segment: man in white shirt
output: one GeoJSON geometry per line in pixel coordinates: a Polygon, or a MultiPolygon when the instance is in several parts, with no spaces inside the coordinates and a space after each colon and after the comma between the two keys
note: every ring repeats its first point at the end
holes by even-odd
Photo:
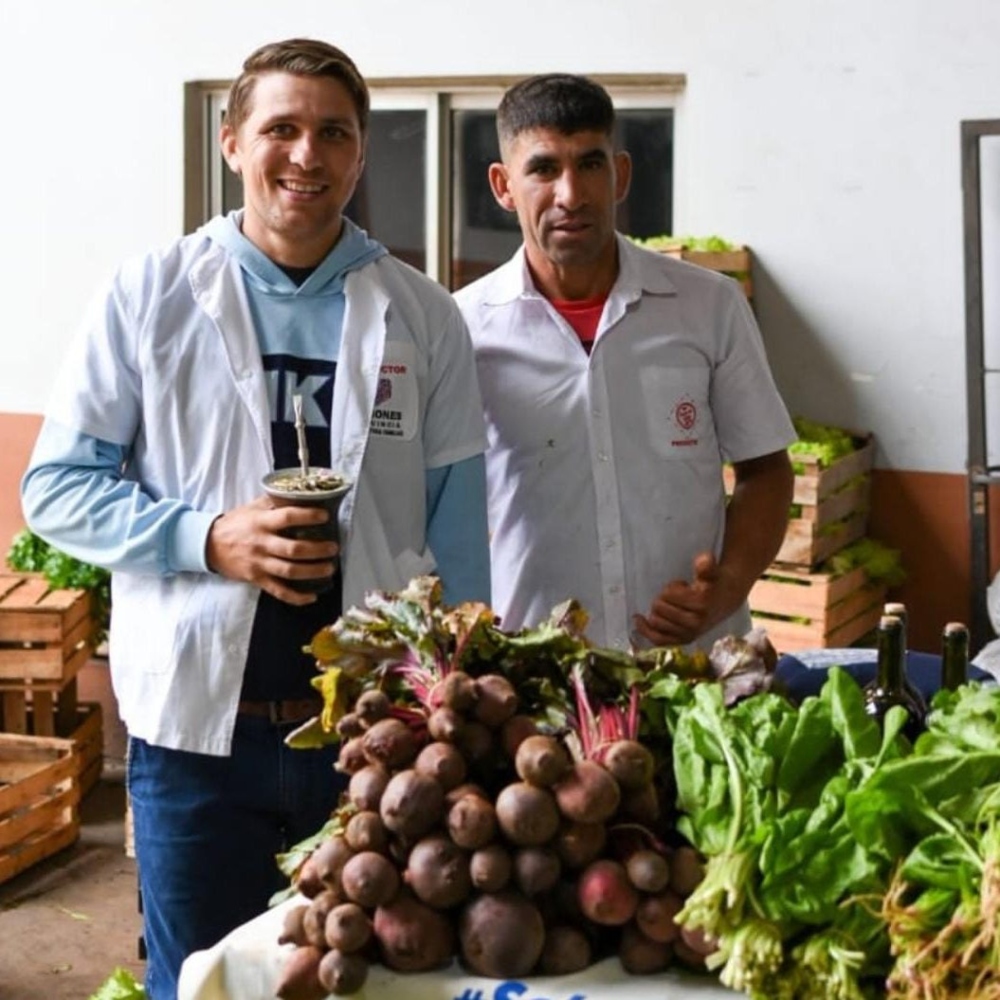
{"type": "Polygon", "coordinates": [[[716,637],[749,629],[746,594],[780,546],[787,520],[793,477],[786,449],[796,434],[774,385],[756,323],[737,283],[722,275],[637,248],[614,230],[615,206],[627,192],[631,172],[628,154],[613,148],[614,109],[605,90],[585,77],[552,73],[522,81],[506,92],[496,116],[502,161],[489,166],[490,186],[500,206],[517,214],[524,244],[506,264],[455,294],[472,335],[487,418],[487,465],[493,604],[507,630],[534,625],[562,600],[577,597],[590,614],[589,637],[598,644],[624,648],[637,644],[709,646],[716,637]],[[733,463],[737,485],[727,506],[722,475],[724,461],[733,463]]]}

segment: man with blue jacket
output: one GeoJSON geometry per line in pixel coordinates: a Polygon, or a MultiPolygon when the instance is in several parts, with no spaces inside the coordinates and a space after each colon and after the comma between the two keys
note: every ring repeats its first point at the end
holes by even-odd
{"type": "Polygon", "coordinates": [[[21,492],[28,525],[56,547],[112,570],[111,672],[120,712],[130,734],[128,772],[148,957],[146,989],[152,1000],[173,1000],[182,959],[261,912],[283,881],[273,856],[321,828],[337,801],[334,750],[290,750],[282,743],[289,730],[316,712],[315,663],[301,648],[370,589],[397,590],[416,574],[438,572],[448,601],[490,599],[483,457],[484,428],[471,348],[460,314],[445,290],[401,262],[341,215],[363,170],[369,101],[365,82],[346,54],[320,41],[297,39],[262,46],[248,58],[231,91],[220,140],[228,165],[244,182],[244,208],[121,268],[97,299],[60,373],[21,492]],[[322,510],[273,506],[260,487],[267,472],[298,465],[292,396],[302,397],[311,464],[333,468],[355,484],[339,511],[339,543],[287,538],[284,530],[325,520],[322,510]],[[296,582],[332,576],[337,585],[318,595],[296,589],[296,582]]]}

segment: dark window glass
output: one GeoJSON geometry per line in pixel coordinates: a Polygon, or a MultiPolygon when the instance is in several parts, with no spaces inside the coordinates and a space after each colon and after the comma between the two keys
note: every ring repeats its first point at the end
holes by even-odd
{"type": "Polygon", "coordinates": [[[394,255],[421,270],[426,271],[426,215],[425,196],[427,115],[423,110],[371,111],[365,169],[355,193],[345,210],[346,215],[387,247],[394,255]]]}

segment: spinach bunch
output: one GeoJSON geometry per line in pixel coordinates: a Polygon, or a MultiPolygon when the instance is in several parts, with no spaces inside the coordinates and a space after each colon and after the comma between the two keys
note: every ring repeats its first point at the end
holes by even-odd
{"type": "Polygon", "coordinates": [[[796,706],[773,692],[753,695],[727,710],[718,685],[701,684],[675,701],[676,686],[667,680],[648,694],[663,701],[672,738],[679,830],[707,859],[704,877],[677,917],[679,925],[717,940],[717,950],[708,960],[724,984],[758,998],[823,998],[857,1000],[876,990],[890,965],[886,927],[867,900],[883,896],[891,870],[891,859],[870,850],[851,827],[846,808],[849,796],[864,788],[888,761],[902,758],[909,746],[899,734],[906,713],[890,711],[884,731],[865,714],[860,688],[846,672],[833,667],[820,694],[796,706]]]}
{"type": "Polygon", "coordinates": [[[917,740],[912,757],[889,763],[868,786],[866,793],[849,796],[848,815],[857,835],[886,859],[901,859],[882,901],[881,912],[887,926],[895,961],[889,976],[889,994],[909,1000],[965,997],[990,1000],[1000,997],[1000,688],[975,683],[934,695],[927,731],[917,740]]]}

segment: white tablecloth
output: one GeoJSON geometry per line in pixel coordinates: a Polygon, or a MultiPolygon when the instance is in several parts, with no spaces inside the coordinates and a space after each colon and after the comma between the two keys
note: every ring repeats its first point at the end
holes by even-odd
{"type": "MultiPolygon", "coordinates": [[[[379,965],[372,965],[364,988],[355,996],[360,1000],[690,1000],[730,1000],[739,995],[719,985],[716,979],[675,970],[652,976],[631,976],[624,973],[616,957],[591,966],[579,974],[556,977],[533,976],[523,980],[494,980],[468,974],[456,964],[439,972],[398,975],[379,965]]],[[[274,1000],[281,964],[291,947],[277,945],[285,909],[302,902],[301,897],[287,901],[237,929],[212,948],[189,956],[182,969],[177,1000],[274,1000]]]]}

